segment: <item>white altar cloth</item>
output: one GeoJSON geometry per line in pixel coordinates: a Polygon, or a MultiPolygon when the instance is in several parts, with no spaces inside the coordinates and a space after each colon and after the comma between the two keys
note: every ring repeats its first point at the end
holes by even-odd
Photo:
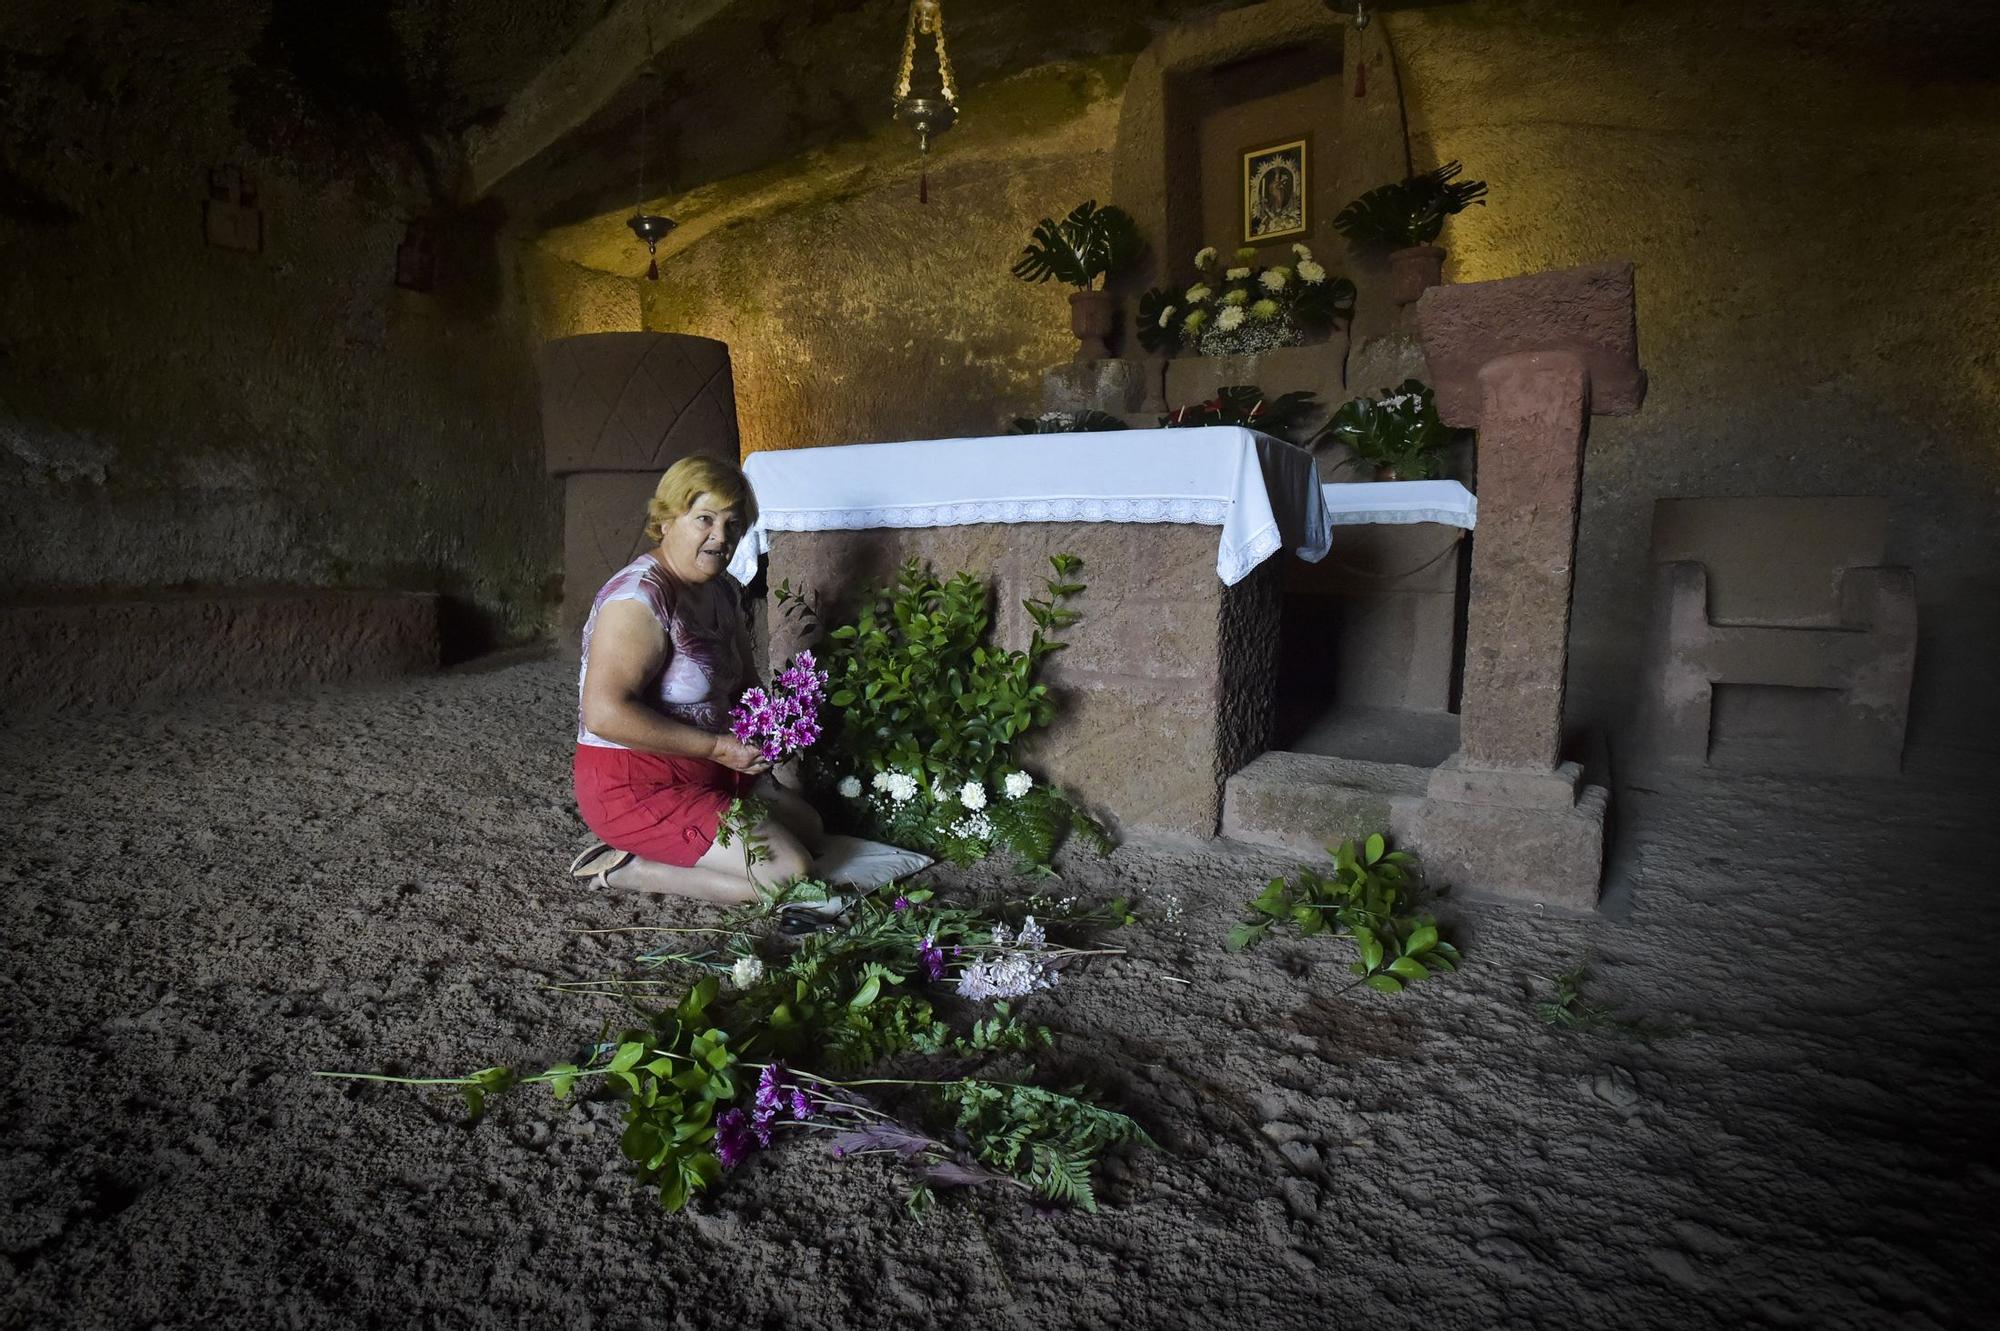
{"type": "Polygon", "coordinates": [[[1433,522],[1470,530],[1476,526],[1477,498],[1460,482],[1453,480],[1427,480],[1423,481],[1328,483],[1322,489],[1332,524],[1403,524],[1433,522]]]}
{"type": "Polygon", "coordinates": [[[774,531],[813,531],[1033,522],[1134,522],[1214,525],[1221,528],[1216,566],[1223,583],[1233,585],[1280,548],[1316,563],[1329,549],[1332,523],[1313,456],[1300,448],[1237,426],[1011,436],[821,447],[753,453],[743,467],[756,493],[760,517],[738,546],[729,570],[740,582],[749,583],[774,531]]]}

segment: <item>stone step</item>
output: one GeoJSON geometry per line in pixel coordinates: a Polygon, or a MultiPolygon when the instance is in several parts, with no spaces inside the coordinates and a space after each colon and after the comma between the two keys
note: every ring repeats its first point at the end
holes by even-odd
{"type": "Polygon", "coordinates": [[[1382,831],[1398,838],[1409,834],[1413,814],[1424,796],[1431,768],[1311,754],[1267,751],[1229,778],[1225,786],[1221,836],[1233,840],[1315,855],[1343,839],[1382,831]]]}

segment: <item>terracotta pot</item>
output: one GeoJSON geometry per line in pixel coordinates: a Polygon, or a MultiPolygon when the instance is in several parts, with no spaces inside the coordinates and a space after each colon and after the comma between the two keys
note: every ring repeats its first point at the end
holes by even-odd
{"type": "Polygon", "coordinates": [[[1080,345],[1072,360],[1079,363],[1110,358],[1110,352],[1106,340],[1113,328],[1117,299],[1108,291],[1076,291],[1069,296],[1072,309],[1072,331],[1079,339],[1080,345]]]}
{"type": "Polygon", "coordinates": [[[1392,251],[1389,255],[1391,300],[1398,306],[1413,304],[1425,290],[1442,283],[1442,264],[1447,253],[1443,248],[1432,245],[1420,245],[1392,251]]]}

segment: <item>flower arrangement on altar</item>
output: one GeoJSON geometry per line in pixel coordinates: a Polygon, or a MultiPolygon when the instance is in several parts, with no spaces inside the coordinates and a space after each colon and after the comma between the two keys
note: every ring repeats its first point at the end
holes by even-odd
{"type": "Polygon", "coordinates": [[[1140,298],[1137,317],[1138,338],[1146,350],[1185,348],[1203,355],[1239,355],[1302,344],[1352,314],[1356,288],[1347,278],[1330,276],[1303,243],[1292,245],[1292,264],[1255,265],[1256,248],[1236,249],[1233,264],[1224,266],[1215,247],[1206,247],[1195,254],[1196,280],[1184,289],[1154,288],[1140,298]]]}
{"type": "Polygon", "coordinates": [[[1437,413],[1433,390],[1418,380],[1406,379],[1402,384],[1375,397],[1361,396],[1346,403],[1335,412],[1318,437],[1347,445],[1356,461],[1373,465],[1378,480],[1421,480],[1437,475],[1440,450],[1461,438],[1465,432],[1446,427],[1437,413]]]}
{"type": "Polygon", "coordinates": [[[1128,429],[1128,423],[1119,417],[1098,409],[1085,409],[1078,411],[1045,411],[1034,417],[1015,417],[1008,432],[1015,435],[1034,434],[1099,432],[1128,429]]]}
{"type": "Polygon", "coordinates": [[[1160,420],[1162,428],[1195,428],[1207,426],[1241,426],[1297,443],[1295,436],[1315,410],[1315,394],[1307,389],[1269,398],[1254,384],[1221,387],[1216,398],[1202,403],[1178,407],[1160,420]]]}

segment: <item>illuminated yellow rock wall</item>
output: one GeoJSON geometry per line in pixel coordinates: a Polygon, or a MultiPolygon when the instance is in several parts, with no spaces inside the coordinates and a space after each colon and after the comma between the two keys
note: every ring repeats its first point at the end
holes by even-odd
{"type": "Polygon", "coordinates": [[[1530,4],[1439,6],[1385,16],[1402,72],[1414,158],[1420,167],[1457,157],[1492,186],[1490,201],[1447,226],[1448,277],[1465,282],[1618,257],[1636,259],[1641,353],[1652,391],[1637,418],[1598,420],[1589,446],[1575,605],[1571,714],[1614,722],[1629,702],[1648,591],[1646,553],[1654,499],[1682,495],[1890,495],[1897,503],[1891,558],[1915,567],[1922,622],[1912,739],[1992,746],[2000,730],[1989,666],[2000,645],[2000,567],[1992,541],[2000,463],[2000,190],[1989,161],[2000,140],[2000,86],[1914,5],[1746,7],[1729,1],[1637,6],[1605,0],[1530,0],[1530,4]]]}
{"type": "MultiPolygon", "coordinates": [[[[894,125],[860,145],[792,165],[782,177],[740,183],[752,202],[737,219],[663,260],[661,282],[644,284],[647,328],[712,336],[730,343],[745,452],[810,445],[1001,432],[1011,416],[1040,410],[1041,372],[1074,351],[1065,286],[1022,284],[1008,272],[1038,217],[1061,215],[1086,198],[1107,201],[1118,94],[1127,60],[1044,68],[985,90],[933,156],[928,204],[919,204],[914,136],[894,125]],[[753,206],[759,196],[778,199],[775,207],[753,206]]],[[[704,201],[726,212],[731,200],[704,201]]]]}

